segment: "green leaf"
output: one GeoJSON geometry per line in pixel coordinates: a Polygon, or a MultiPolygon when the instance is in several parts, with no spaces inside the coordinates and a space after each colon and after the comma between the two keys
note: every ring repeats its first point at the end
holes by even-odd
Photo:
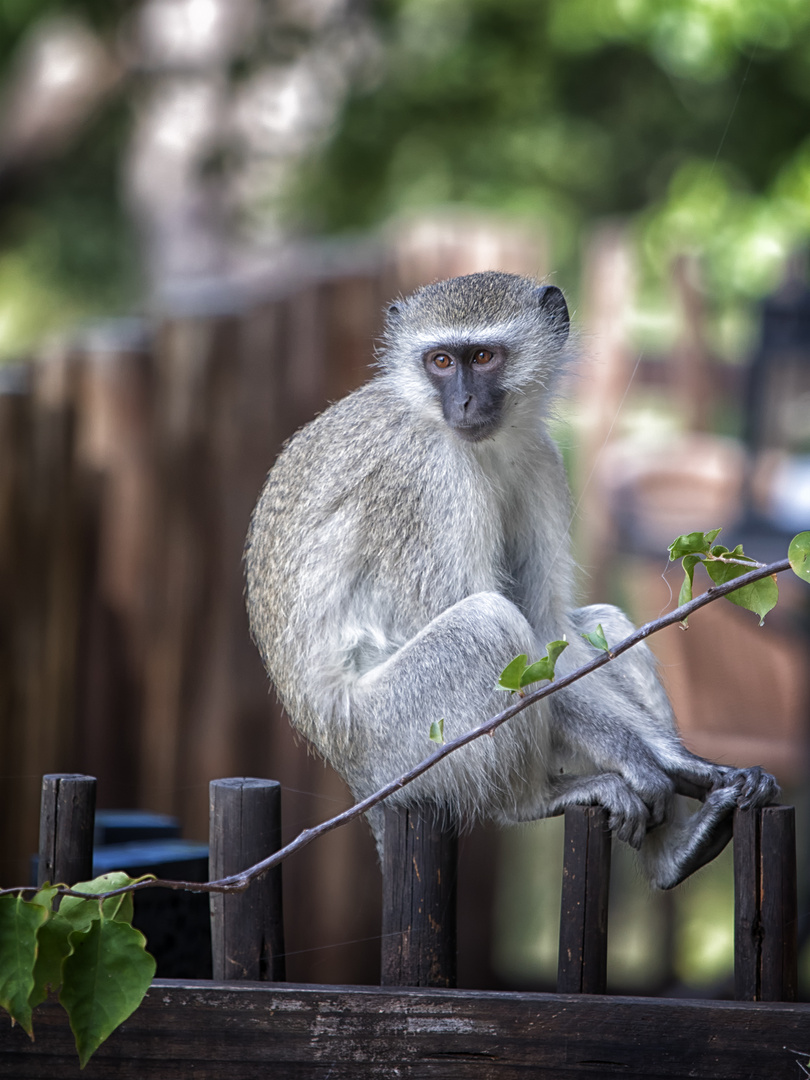
{"type": "Polygon", "coordinates": [[[547,644],[546,648],[547,652],[547,656],[553,665],[555,666],[558,659],[562,652],[568,647],[569,643],[565,639],[553,641],[547,644]]]}
{"type": "Polygon", "coordinates": [[[146,942],[143,935],[125,922],[103,917],[93,921],[88,930],[71,932],[69,941],[73,951],[63,962],[63,983],[59,999],[68,1014],[82,1068],[105,1039],[136,1010],[148,989],[156,969],[155,959],[144,950],[146,942]]]}
{"type": "Polygon", "coordinates": [[[31,1007],[29,998],[34,987],[34,970],[37,954],[37,931],[48,918],[48,909],[41,904],[23,901],[22,896],[1,896],[0,901],[0,1005],[33,1039],[31,1007]]]}
{"type": "Polygon", "coordinates": [[[58,892],[58,886],[53,886],[46,882],[37,892],[30,902],[40,905],[50,911],[52,910],[53,900],[58,892]]]}
{"type": "MultiPolygon", "coordinates": [[[[694,568],[698,563],[703,561],[699,555],[688,555],[683,558],[682,565],[685,573],[685,577],[680,590],[678,601],[678,607],[692,600],[693,593],[693,584],[694,568]]],[[[682,621],[686,624],[686,619],[682,621]]]]}
{"type": "Polygon", "coordinates": [[[568,647],[568,642],[564,640],[551,641],[547,646],[547,655],[524,669],[520,677],[520,689],[534,682],[544,680],[553,680],[555,672],[556,661],[564,649],[568,647]]]}
{"type": "MultiPolygon", "coordinates": [[[[74,930],[86,930],[91,922],[100,918],[102,908],[105,918],[131,923],[133,912],[133,902],[132,893],[125,893],[118,896],[108,898],[101,903],[69,896],[63,898],[59,908],[60,915],[69,920],[74,930]]],[[[72,886],[75,891],[96,894],[112,891],[154,876],[149,874],[135,880],[122,871],[113,871],[86,882],[82,882],[72,886]]]]}
{"type": "Polygon", "coordinates": [[[444,745],[445,741],[444,736],[444,718],[442,718],[438,721],[433,721],[430,726],[430,732],[429,736],[430,740],[440,745],[444,745]]]}
{"type": "Polygon", "coordinates": [[[607,652],[609,651],[609,646],[605,637],[602,625],[598,624],[595,631],[589,632],[584,632],[581,636],[597,649],[607,652]]]}
{"type": "Polygon", "coordinates": [[[789,546],[788,557],[791,567],[795,574],[804,580],[810,582],[810,532],[806,531],[794,537],[789,546]]]}
{"type": "MultiPolygon", "coordinates": [[[[775,606],[778,600],[778,587],[776,581],[770,576],[750,585],[744,586],[727,595],[727,599],[733,603],[757,614],[762,625],[766,614],[775,606]]],[[[748,572],[747,568],[739,565],[708,561],[704,565],[714,584],[724,584],[748,572]]]]}
{"type": "Polygon", "coordinates": [[[520,680],[520,687],[523,688],[531,683],[543,680],[553,680],[554,672],[554,667],[548,657],[544,657],[527,667],[522,674],[520,680]]]}
{"type": "Polygon", "coordinates": [[[71,951],[69,936],[76,928],[56,911],[40,929],[37,939],[38,949],[36,963],[34,969],[34,986],[29,998],[30,1006],[34,1008],[46,999],[48,985],[56,992],[62,984],[62,964],[71,951]]]}
{"type": "Polygon", "coordinates": [[[514,658],[503,670],[496,685],[497,688],[511,692],[519,690],[521,686],[521,676],[526,669],[528,657],[526,653],[514,658]]]}
{"type": "Polygon", "coordinates": [[[688,534],[683,534],[676,538],[668,547],[670,562],[684,556],[696,554],[705,554],[709,552],[714,541],[722,529],[718,528],[705,533],[701,532],[695,532],[688,534]]]}

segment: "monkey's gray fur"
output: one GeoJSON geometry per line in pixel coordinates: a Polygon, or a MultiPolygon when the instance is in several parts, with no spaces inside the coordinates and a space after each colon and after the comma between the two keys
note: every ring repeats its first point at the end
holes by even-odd
{"type": "MultiPolygon", "coordinates": [[[[608,641],[618,641],[633,630],[624,613],[611,606],[575,607],[568,540],[569,494],[559,453],[544,424],[568,330],[568,312],[559,289],[513,275],[487,272],[433,284],[392,305],[375,379],[332,406],[290,440],[269,475],[253,515],[246,553],[248,607],[254,639],[292,722],[348,782],[357,798],[369,795],[430,754],[429,725],[443,716],[449,740],[503,709],[506,697],[494,688],[499,672],[518,653],[538,660],[550,640],[568,638],[556,671],[564,674],[594,656],[581,634],[602,624],[608,641]]],[[[396,796],[398,803],[431,802],[461,822],[483,817],[506,823],[553,816],[574,803],[606,806],[613,831],[639,851],[642,866],[655,887],[670,888],[719,852],[730,837],[733,806],[766,804],[779,794],[774,779],[757,768],[738,770],[704,761],[683,748],[650,652],[643,644],[445,759],[396,796]],[[675,812],[675,794],[698,797],[702,804],[690,817],[675,812]]],[[[371,813],[372,827],[381,845],[380,816],[371,813]]]]}

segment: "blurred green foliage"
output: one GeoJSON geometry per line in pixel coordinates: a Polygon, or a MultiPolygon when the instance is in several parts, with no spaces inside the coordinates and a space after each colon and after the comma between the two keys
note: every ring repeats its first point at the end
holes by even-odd
{"type": "Polygon", "coordinates": [[[371,6],[380,27],[382,54],[364,86],[356,88],[330,144],[311,166],[305,200],[307,219],[328,230],[367,228],[403,210],[462,203],[544,218],[549,225],[556,268],[575,256],[582,226],[601,215],[636,215],[640,249],[648,277],[662,277],[674,253],[697,252],[705,257],[709,289],[721,304],[760,295],[775,284],[786,255],[810,235],[810,7],[805,0],[376,0],[371,6]]]}
{"type": "MultiPolygon", "coordinates": [[[[130,112],[124,88],[109,97],[59,157],[41,162],[0,161],[0,358],[15,356],[50,331],[91,315],[127,309],[139,292],[138,252],[129,219],[120,197],[121,162],[129,137],[130,112]]],[[[114,34],[123,16],[135,6],[132,0],[2,0],[0,7],[0,80],[13,79],[21,47],[42,18],[75,17],[103,34],[114,34]]]]}
{"type": "Polygon", "coordinates": [[[136,0],[4,0],[0,6],[0,62],[6,63],[16,50],[21,41],[36,22],[45,17],[65,15],[77,15],[98,30],[116,26],[123,15],[136,6],[136,0]]]}
{"type": "Polygon", "coordinates": [[[119,196],[120,159],[124,149],[128,126],[125,104],[121,101],[98,116],[58,164],[17,179],[0,195],[0,354],[13,354],[52,330],[92,315],[127,309],[137,296],[140,281],[137,250],[129,219],[119,196]]]}
{"type": "MultiPolygon", "coordinates": [[[[787,255],[810,237],[810,6],[806,0],[367,0],[365,6],[380,46],[356,83],[328,142],[307,162],[284,207],[285,221],[308,233],[367,229],[408,211],[465,205],[541,220],[548,229],[554,268],[575,282],[582,229],[604,215],[625,215],[636,224],[645,308],[652,326],[663,306],[661,286],[675,252],[703,255],[708,291],[718,311],[733,309],[774,287],[787,255]]],[[[131,101],[149,75],[124,81],[65,156],[9,185],[0,163],[0,352],[18,347],[51,325],[85,312],[125,307],[138,297],[137,249],[118,193],[131,101]]],[[[112,40],[137,0],[4,0],[0,6],[0,78],[9,75],[24,37],[43,16],[75,15],[112,40]]],[[[258,41],[251,65],[276,61],[289,47],[280,30],[258,41]]],[[[267,212],[278,213],[277,199],[270,197],[267,212]]],[[[276,0],[262,0],[269,12],[276,0]]]]}

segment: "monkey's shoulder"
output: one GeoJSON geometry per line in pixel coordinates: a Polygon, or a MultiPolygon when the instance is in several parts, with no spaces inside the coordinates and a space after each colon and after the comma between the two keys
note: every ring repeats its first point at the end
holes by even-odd
{"type": "Polygon", "coordinates": [[[268,486],[274,493],[277,501],[293,500],[296,506],[303,502],[328,507],[333,501],[348,498],[360,488],[373,493],[413,486],[416,477],[433,455],[434,448],[441,440],[442,434],[436,426],[425,422],[411,406],[389,388],[383,378],[376,378],[330,406],[296,433],[287,443],[268,477],[268,486]]]}

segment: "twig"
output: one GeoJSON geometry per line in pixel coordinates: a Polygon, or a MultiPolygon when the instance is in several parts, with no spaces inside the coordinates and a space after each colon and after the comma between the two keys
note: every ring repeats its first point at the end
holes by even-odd
{"type": "MultiPolygon", "coordinates": [[[[702,607],[747,585],[790,568],[790,560],[784,559],[770,564],[763,564],[729,582],[709,588],[706,592],[659,618],[645,624],[606,652],[601,652],[585,665],[526,695],[477,727],[446,743],[417,765],[373,794],[336,816],[299,834],[293,841],[258,863],[237,874],[204,883],[158,879],[144,880],[104,893],[87,894],[58,885],[59,894],[100,901],[110,897],[151,887],[158,887],[202,893],[227,893],[244,891],[252,881],[319,837],[353,820],[412,782],[446,757],[480,737],[489,734],[531,705],[570,685],[614,659],[658,631],[683,620],[702,607]]],[[[0,895],[37,892],[37,886],[1,889],[0,895]]]]}
{"type": "Polygon", "coordinates": [[[749,558],[744,559],[727,556],[717,556],[710,553],[706,553],[704,561],[719,562],[732,565],[739,565],[748,568],[763,568],[765,564],[749,558]]]}

